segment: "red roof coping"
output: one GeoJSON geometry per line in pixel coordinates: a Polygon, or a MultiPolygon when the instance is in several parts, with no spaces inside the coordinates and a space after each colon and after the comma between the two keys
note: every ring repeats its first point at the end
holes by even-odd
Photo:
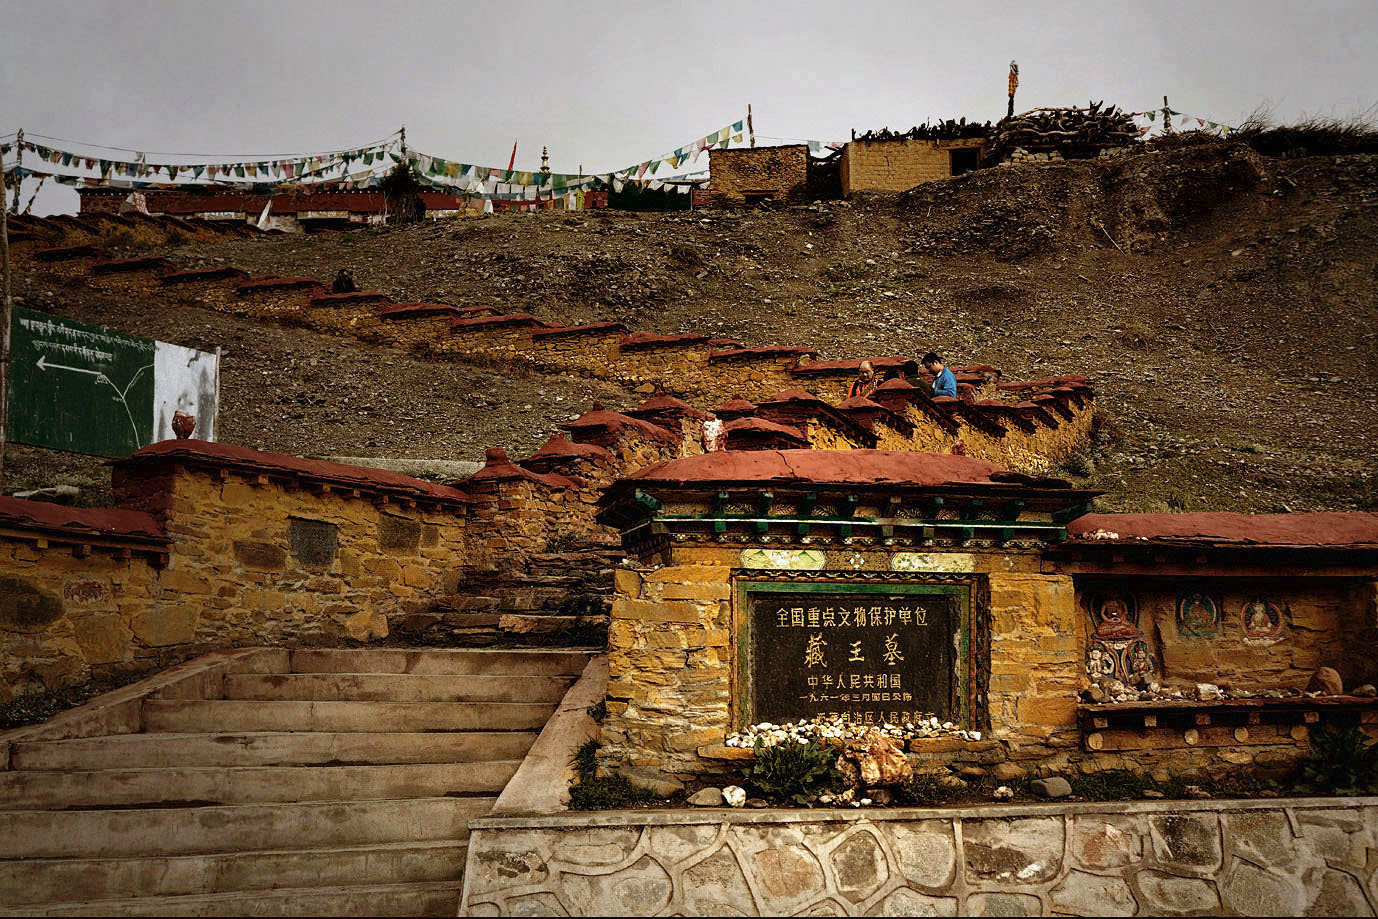
{"type": "Polygon", "coordinates": [[[649,438],[672,444],[680,444],[681,437],[660,426],[647,421],[617,412],[608,410],[600,403],[594,403],[592,409],[574,421],[558,426],[572,433],[583,431],[603,430],[614,432],[630,427],[638,431],[649,438]]]}
{"type": "Polygon", "coordinates": [[[591,444],[575,444],[559,433],[551,435],[539,449],[529,457],[520,463],[524,465],[532,461],[574,459],[580,459],[600,463],[613,461],[613,455],[605,448],[591,444]]]}
{"type": "Polygon", "coordinates": [[[556,326],[532,331],[533,337],[559,337],[569,335],[579,335],[597,332],[625,334],[627,330],[625,326],[616,322],[601,322],[572,326],[556,326]]]}
{"type": "Polygon", "coordinates": [[[486,327],[503,326],[532,326],[545,327],[543,323],[531,314],[504,314],[491,316],[480,316],[472,318],[457,318],[450,323],[450,329],[464,331],[486,327]]]}
{"type": "Polygon", "coordinates": [[[709,418],[709,414],[681,400],[666,393],[662,390],[657,390],[652,396],[638,406],[633,412],[628,412],[634,417],[655,414],[677,414],[700,418],[709,418]]]}
{"type": "Polygon", "coordinates": [[[242,269],[231,266],[222,267],[185,270],[166,275],[161,278],[161,282],[166,285],[204,281],[236,279],[246,279],[250,276],[242,269]]]}
{"type": "Polygon", "coordinates": [[[381,310],[378,314],[381,319],[401,319],[428,316],[450,316],[457,317],[465,315],[464,311],[452,305],[420,302],[406,302],[394,304],[381,310]]]}
{"type": "Polygon", "coordinates": [[[708,335],[689,333],[669,335],[657,335],[650,333],[638,332],[625,335],[621,341],[620,347],[628,350],[685,344],[704,343],[708,341],[708,335]]]}
{"type": "Polygon", "coordinates": [[[323,293],[310,297],[311,306],[366,305],[377,303],[391,303],[391,297],[379,291],[355,291],[340,293],[323,293]]]}
{"type": "Polygon", "coordinates": [[[466,479],[462,480],[462,484],[485,483],[507,481],[528,481],[554,488],[567,489],[577,487],[577,483],[567,477],[556,474],[541,474],[521,467],[511,462],[505,450],[495,447],[488,447],[485,452],[485,465],[466,479]]]}
{"type": "Polygon", "coordinates": [[[998,384],[1001,390],[1015,390],[1073,384],[1089,384],[1089,378],[1081,375],[1062,375],[1027,381],[1018,381],[998,384]]]}
{"type": "Polygon", "coordinates": [[[242,282],[235,287],[239,294],[277,289],[293,289],[323,286],[318,279],[307,277],[287,277],[266,276],[262,277],[252,277],[242,282]]]}
{"type": "Polygon", "coordinates": [[[862,361],[870,361],[877,371],[897,368],[915,359],[901,356],[883,356],[851,359],[847,360],[817,361],[802,363],[795,368],[793,372],[812,373],[841,372],[847,371],[854,373],[858,371],[862,361]]]}
{"type": "Polygon", "coordinates": [[[816,395],[803,390],[791,388],[777,393],[768,400],[764,400],[758,405],[766,405],[774,403],[803,402],[828,404],[826,401],[816,395]]]}
{"type": "Polygon", "coordinates": [[[846,411],[853,410],[876,411],[889,411],[889,410],[868,398],[864,396],[857,396],[848,399],[834,407],[840,410],[846,411]]]}
{"type": "Polygon", "coordinates": [[[898,378],[892,378],[880,383],[876,388],[877,391],[891,391],[899,393],[917,392],[918,388],[906,380],[898,378]]]}
{"type": "Polygon", "coordinates": [[[468,504],[471,499],[461,491],[385,470],[264,452],[238,446],[192,439],[162,441],[142,448],[129,456],[113,462],[117,468],[180,462],[232,469],[237,471],[289,476],[305,480],[388,493],[424,500],[468,504]]]}
{"type": "Polygon", "coordinates": [[[772,346],[755,348],[743,348],[710,352],[709,357],[710,362],[743,359],[754,357],[767,357],[780,356],[797,358],[802,356],[816,354],[813,349],[785,346],[772,346]]]}
{"type": "Polygon", "coordinates": [[[1089,543],[1124,544],[1138,542],[1152,542],[1200,545],[1314,547],[1378,547],[1378,512],[1328,512],[1249,515],[1237,513],[1206,512],[1202,513],[1115,514],[1086,514],[1069,523],[1067,529],[1069,537],[1089,543]]]}
{"type": "Polygon", "coordinates": [[[35,259],[39,261],[52,262],[72,260],[83,258],[91,258],[108,259],[111,255],[106,249],[93,245],[80,245],[65,247],[56,247],[36,250],[33,254],[35,259]]]}
{"type": "Polygon", "coordinates": [[[148,513],[120,508],[78,508],[44,502],[11,497],[0,497],[0,527],[28,530],[37,530],[66,537],[132,540],[144,543],[163,545],[167,542],[167,537],[155,518],[148,513]]]}
{"type": "Polygon", "coordinates": [[[714,409],[714,414],[749,414],[755,412],[759,406],[735,394],[731,399],[714,409]]]}
{"type": "Polygon", "coordinates": [[[727,422],[724,426],[724,432],[729,435],[736,433],[763,433],[776,434],[788,437],[802,445],[807,443],[806,439],[797,428],[758,417],[743,417],[727,422]]]}
{"type": "Polygon", "coordinates": [[[1012,473],[995,464],[966,456],[864,449],[831,451],[827,450],[798,449],[779,451],[733,451],[717,452],[659,462],[628,476],[630,481],[690,485],[787,482],[822,485],[931,486],[975,484],[988,485],[1019,485],[1045,488],[1068,489],[1067,483],[1060,480],[1031,477],[1012,473]]]}
{"type": "Polygon", "coordinates": [[[149,256],[114,260],[100,263],[93,266],[91,270],[91,275],[103,275],[139,271],[147,269],[169,272],[176,270],[173,262],[165,257],[149,256]]]}

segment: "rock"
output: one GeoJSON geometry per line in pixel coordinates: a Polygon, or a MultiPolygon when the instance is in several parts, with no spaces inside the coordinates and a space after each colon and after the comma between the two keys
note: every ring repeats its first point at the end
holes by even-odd
{"type": "Polygon", "coordinates": [[[1366,683],[1352,690],[1350,694],[1357,697],[1370,698],[1378,697],[1378,688],[1372,684],[1366,683]]]}
{"type": "Polygon", "coordinates": [[[882,787],[871,790],[868,794],[873,803],[879,806],[888,806],[893,804],[895,795],[892,789],[882,787]]]}
{"type": "Polygon", "coordinates": [[[979,766],[971,765],[967,765],[960,767],[957,774],[966,779],[979,779],[987,775],[987,770],[979,766]]]}
{"type": "Polygon", "coordinates": [[[942,787],[953,790],[965,790],[969,788],[969,784],[964,780],[949,773],[938,776],[937,783],[942,787]]]}
{"type": "Polygon", "coordinates": [[[1323,666],[1316,670],[1307,687],[1307,691],[1318,692],[1329,695],[1338,695],[1343,693],[1343,686],[1342,681],[1337,671],[1330,667],[1323,666]]]}
{"type": "Polygon", "coordinates": [[[994,790],[993,795],[996,800],[1005,801],[1014,799],[1014,792],[1009,786],[1001,785],[994,790]]]}
{"type": "Polygon", "coordinates": [[[1147,789],[1142,794],[1145,799],[1163,799],[1166,797],[1163,792],[1151,789],[1147,789]]]}
{"type": "Polygon", "coordinates": [[[1163,785],[1171,781],[1172,777],[1171,773],[1164,769],[1158,769],[1150,772],[1150,777],[1156,784],[1163,785]]]}
{"type": "Polygon", "coordinates": [[[1223,697],[1220,689],[1217,685],[1208,683],[1198,683],[1196,689],[1197,696],[1200,701],[1208,701],[1219,700],[1223,697]]]}
{"type": "Polygon", "coordinates": [[[649,792],[660,798],[667,798],[685,790],[683,783],[671,777],[665,775],[653,769],[624,765],[618,771],[618,775],[635,787],[649,792]]]}
{"type": "Polygon", "coordinates": [[[1027,770],[1014,763],[1008,762],[996,763],[990,771],[994,778],[1002,782],[1019,781],[1027,776],[1027,770]]]}
{"type": "Polygon", "coordinates": [[[736,808],[741,807],[746,803],[746,793],[744,789],[739,786],[726,786],[721,793],[723,800],[728,806],[736,808]]]}
{"type": "Polygon", "coordinates": [[[1037,779],[1030,783],[1030,789],[1033,793],[1046,798],[1060,798],[1072,794],[1072,787],[1066,779],[1059,776],[1053,776],[1045,779],[1037,779]]]}
{"type": "Polygon", "coordinates": [[[747,807],[759,809],[768,807],[768,802],[762,798],[749,798],[746,802],[747,807]]]}
{"type": "Polygon", "coordinates": [[[721,789],[710,787],[696,792],[687,799],[688,804],[700,807],[720,807],[724,805],[724,796],[721,789]]]}
{"type": "Polygon", "coordinates": [[[1212,797],[1211,794],[1198,785],[1189,785],[1185,787],[1183,792],[1185,797],[1195,799],[1208,799],[1212,797]]]}
{"type": "Polygon", "coordinates": [[[870,731],[861,739],[848,742],[844,747],[837,764],[845,783],[853,788],[868,787],[893,787],[901,785],[912,777],[913,770],[902,748],[877,731],[870,731]]]}

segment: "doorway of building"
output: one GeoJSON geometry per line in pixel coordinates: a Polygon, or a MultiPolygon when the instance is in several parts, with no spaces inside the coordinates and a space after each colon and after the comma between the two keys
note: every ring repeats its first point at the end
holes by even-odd
{"type": "Polygon", "coordinates": [[[950,149],[950,168],[952,176],[958,176],[980,167],[981,152],[979,147],[950,149]]]}

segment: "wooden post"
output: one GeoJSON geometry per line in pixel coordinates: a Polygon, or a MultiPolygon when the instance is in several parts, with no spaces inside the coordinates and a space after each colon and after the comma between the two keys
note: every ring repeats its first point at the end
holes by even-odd
{"type": "Polygon", "coordinates": [[[751,104],[749,102],[748,107],[747,125],[749,137],[749,144],[752,149],[756,146],[756,140],[754,132],[754,127],[751,104]]]}
{"type": "MultiPolygon", "coordinates": [[[[15,143],[16,157],[16,170],[22,165],[22,157],[24,138],[24,132],[22,128],[17,131],[15,143]]],[[[11,209],[16,213],[18,213],[21,183],[16,179],[11,209]]],[[[3,187],[0,187],[0,207],[3,207],[4,201],[3,187]]]]}
{"type": "MultiPolygon", "coordinates": [[[[5,449],[7,434],[12,311],[11,277],[8,234],[8,213],[4,205],[5,187],[3,156],[0,156],[0,272],[3,276],[3,286],[0,290],[0,496],[4,495],[5,473],[5,449]]],[[[16,208],[18,193],[18,182],[16,182],[16,208]]],[[[17,140],[15,149],[22,149],[17,140]]]]}
{"type": "Polygon", "coordinates": [[[1172,133],[1173,129],[1170,117],[1170,110],[1168,101],[1168,97],[1164,94],[1162,112],[1164,133],[1172,133]]]}

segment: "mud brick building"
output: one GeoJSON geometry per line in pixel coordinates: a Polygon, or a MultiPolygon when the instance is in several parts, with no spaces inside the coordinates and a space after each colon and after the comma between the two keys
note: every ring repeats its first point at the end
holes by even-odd
{"type": "Polygon", "coordinates": [[[989,144],[985,138],[965,138],[930,140],[906,138],[876,140],[853,140],[844,147],[840,169],[843,196],[859,192],[890,192],[903,191],[925,182],[952,177],[980,167],[989,144]]]}

